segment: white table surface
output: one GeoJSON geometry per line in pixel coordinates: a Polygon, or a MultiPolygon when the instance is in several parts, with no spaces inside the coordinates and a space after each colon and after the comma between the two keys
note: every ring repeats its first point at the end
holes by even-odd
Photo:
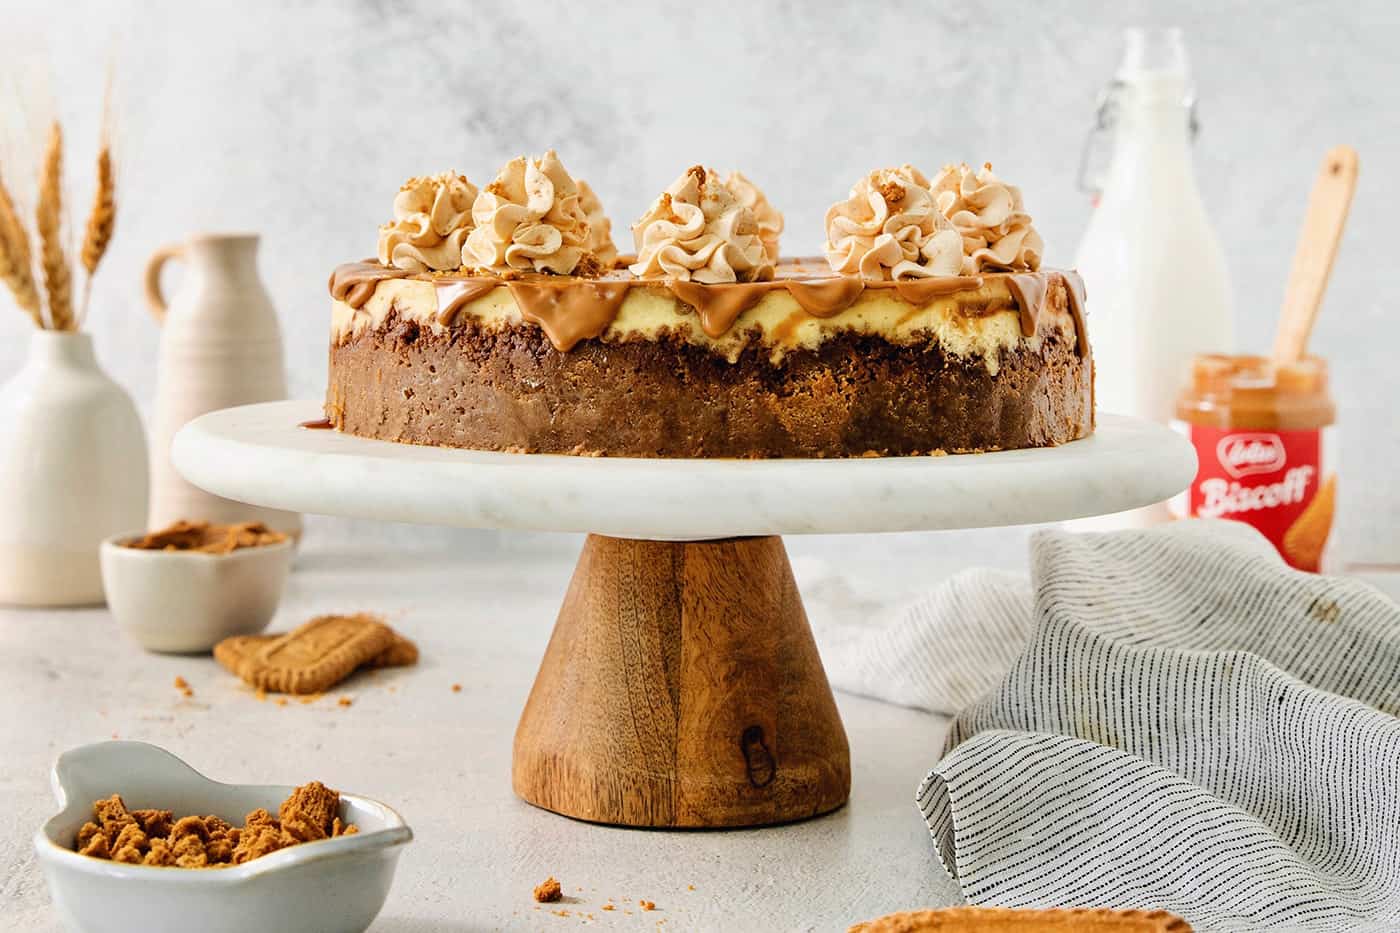
{"type": "Polygon", "coordinates": [[[53,808],[48,772],[55,755],[71,746],[117,737],[159,743],[216,780],[292,783],[315,779],[384,800],[406,816],[417,836],[406,851],[376,931],[563,930],[581,925],[644,930],[843,930],[848,923],[898,909],[956,902],[957,890],[943,875],[913,803],[914,788],[939,755],[946,719],[837,694],[852,746],[853,788],[850,804],[831,816],[787,827],[721,832],[640,831],[585,825],[533,808],[512,796],[509,780],[512,735],[571,570],[572,558],[556,549],[546,557],[511,555],[463,562],[443,553],[378,553],[367,547],[339,551],[312,536],[301,555],[273,629],[289,628],[317,611],[380,610],[421,645],[418,667],[358,677],[313,704],[262,702],[208,658],[149,655],[121,635],[105,610],[39,611],[0,609],[0,791],[0,928],[40,931],[59,929],[29,839],[53,808]],[[549,874],[559,878],[570,901],[536,910],[530,891],[549,874]],[[177,675],[189,682],[195,695],[187,700],[171,684],[177,675]],[[655,901],[656,912],[641,912],[638,899],[655,901]]]}

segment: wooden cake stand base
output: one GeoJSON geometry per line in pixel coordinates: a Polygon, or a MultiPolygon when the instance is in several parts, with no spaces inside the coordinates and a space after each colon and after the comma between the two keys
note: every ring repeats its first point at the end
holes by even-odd
{"type": "Polygon", "coordinates": [[[516,795],[541,808],[584,820],[641,827],[740,827],[800,820],[833,811],[847,800],[850,787],[849,745],[779,536],[692,542],[662,542],[591,535],[587,538],[514,738],[513,784],[516,795]]]}

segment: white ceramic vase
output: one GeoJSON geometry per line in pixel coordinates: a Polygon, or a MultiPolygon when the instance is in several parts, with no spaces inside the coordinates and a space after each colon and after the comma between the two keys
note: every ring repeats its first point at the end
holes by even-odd
{"type": "Polygon", "coordinates": [[[89,605],[104,602],[99,562],[99,543],[110,535],[139,530],[146,517],[148,472],[145,435],[137,411],[129,396],[100,369],[87,333],[40,331],[33,333],[27,363],[0,390],[0,603],[34,606],[89,605]]]}
{"type": "Polygon", "coordinates": [[[282,341],[275,310],[257,274],[257,235],[198,234],[181,244],[164,247],[151,257],[146,272],[146,295],[152,312],[162,325],[157,392],[151,445],[152,478],[149,526],[157,529],[180,519],[231,522],[259,520],[280,531],[298,536],[302,525],[297,514],[239,503],[207,493],[186,481],[171,465],[170,446],[174,436],[189,420],[213,410],[286,398],[282,341]],[[182,259],[189,268],[178,292],[168,306],[160,289],[161,270],[170,259],[182,259]]]}

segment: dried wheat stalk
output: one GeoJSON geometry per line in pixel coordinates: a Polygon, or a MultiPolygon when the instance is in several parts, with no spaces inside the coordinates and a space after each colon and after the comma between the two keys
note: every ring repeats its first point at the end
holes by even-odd
{"type": "Polygon", "coordinates": [[[16,209],[8,190],[0,178],[0,277],[10,289],[18,306],[27,313],[39,329],[44,327],[40,300],[33,274],[32,257],[28,234],[16,209]]]}
{"type": "Polygon", "coordinates": [[[95,273],[113,235],[116,215],[115,188],[110,146],[104,142],[97,161],[97,187],[87,224],[81,251],[81,262],[89,276],[95,273]]]}
{"type": "Polygon", "coordinates": [[[114,233],[116,214],[115,187],[111,140],[112,106],[112,73],[109,67],[103,98],[102,128],[97,165],[96,187],[81,246],[80,259],[85,272],[82,308],[82,317],[86,318],[94,275],[106,251],[114,233]]]}
{"type": "Polygon", "coordinates": [[[62,195],[61,190],[62,166],[62,131],[58,120],[51,125],[49,140],[40,177],[37,211],[37,225],[40,241],[40,262],[47,299],[49,324],[52,329],[63,331],[76,329],[72,298],[72,276],[61,238],[62,195]]]}

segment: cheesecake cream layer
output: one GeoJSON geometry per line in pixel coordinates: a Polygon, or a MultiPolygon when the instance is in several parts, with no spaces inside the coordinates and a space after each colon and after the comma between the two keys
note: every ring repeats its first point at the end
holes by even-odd
{"type": "Polygon", "coordinates": [[[530,322],[541,325],[557,349],[567,351],[581,339],[594,338],[607,342],[680,338],[734,362],[749,347],[767,348],[775,362],[796,349],[814,349],[838,334],[874,335],[898,345],[937,344],[944,353],[967,360],[981,360],[995,374],[1003,351],[1022,349],[1037,351],[1046,335],[1057,330],[1079,345],[1081,356],[1088,352],[1082,317],[1082,286],[1076,274],[1059,272],[1005,273],[880,283],[816,272],[814,261],[783,263],[773,281],[733,285],[704,285],[635,278],[620,270],[595,279],[527,277],[510,281],[473,275],[406,275],[371,264],[351,264],[337,269],[330,282],[333,296],[332,342],[341,343],[382,325],[391,314],[441,334],[468,323],[487,330],[507,329],[530,322]]]}

